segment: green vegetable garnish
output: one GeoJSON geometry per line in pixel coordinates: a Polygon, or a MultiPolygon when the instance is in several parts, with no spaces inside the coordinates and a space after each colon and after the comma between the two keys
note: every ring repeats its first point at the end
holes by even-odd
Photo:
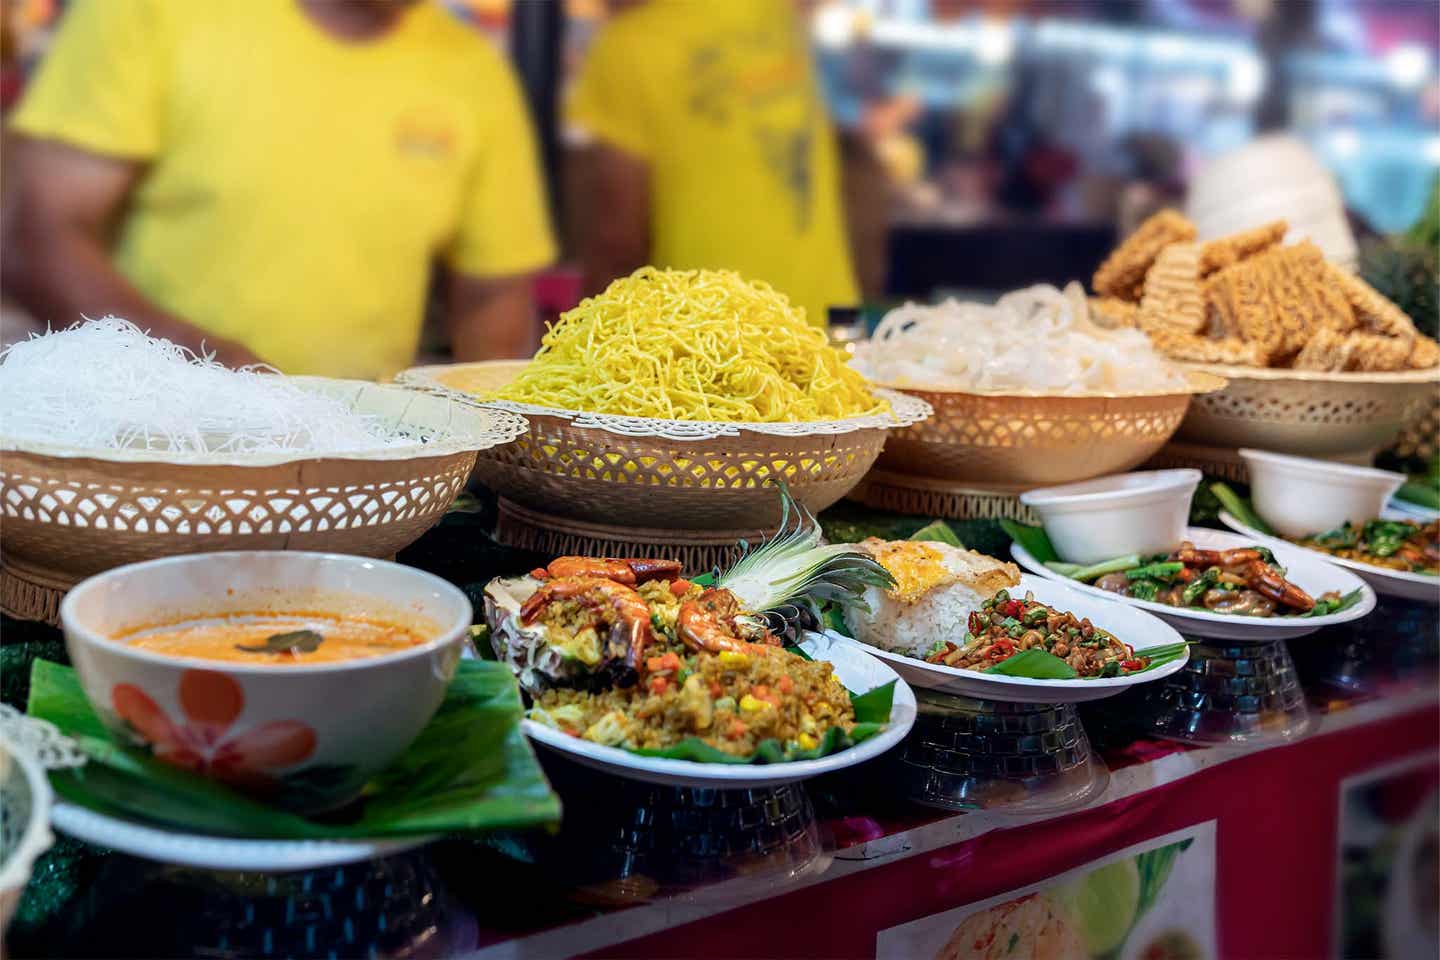
{"type": "Polygon", "coordinates": [[[1168,583],[1172,581],[1176,575],[1184,569],[1184,564],[1180,562],[1154,562],[1124,571],[1129,580],[1152,579],[1168,583]]]}
{"type": "Polygon", "coordinates": [[[1266,535],[1274,535],[1275,531],[1256,513],[1248,500],[1242,497],[1225,483],[1217,482],[1210,485],[1211,491],[1229,513],[1246,526],[1266,535]]]}
{"type": "Polygon", "coordinates": [[[1131,598],[1144,601],[1154,601],[1158,595],[1161,584],[1155,580],[1144,579],[1132,582],[1128,585],[1127,594],[1131,598]]]}
{"type": "Polygon", "coordinates": [[[1088,582],[1110,573],[1123,572],[1141,565],[1142,559],[1138,554],[1131,554],[1083,567],[1071,575],[1078,581],[1088,582]]]}
{"type": "Polygon", "coordinates": [[[1355,547],[1359,542],[1359,535],[1354,526],[1347,521],[1337,528],[1318,534],[1313,538],[1316,543],[1333,549],[1347,549],[1355,547]]]}
{"type": "Polygon", "coordinates": [[[1363,591],[1358,588],[1336,600],[1317,600],[1315,607],[1301,616],[1306,617],[1319,617],[1343,611],[1352,607],[1360,601],[1363,591]]]}
{"type": "Polygon", "coordinates": [[[283,633],[268,636],[260,645],[234,644],[235,648],[244,652],[259,653],[279,653],[290,652],[305,653],[314,652],[325,640],[318,632],[306,629],[283,633]]]}
{"type": "Polygon", "coordinates": [[[1365,525],[1363,537],[1370,551],[1380,557],[1389,557],[1398,551],[1413,533],[1414,529],[1410,524],[1398,521],[1372,520],[1365,525]]]}
{"type": "Polygon", "coordinates": [[[1213,586],[1218,582],[1219,568],[1211,567],[1206,570],[1193,582],[1187,585],[1182,593],[1182,606],[1190,606],[1196,602],[1213,586]]]}

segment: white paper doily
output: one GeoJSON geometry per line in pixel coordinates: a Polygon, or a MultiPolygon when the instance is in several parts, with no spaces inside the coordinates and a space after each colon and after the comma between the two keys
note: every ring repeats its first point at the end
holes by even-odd
{"type": "Polygon", "coordinates": [[[8,705],[0,704],[0,737],[17,748],[23,750],[41,766],[48,770],[80,767],[86,762],[86,756],[74,741],[60,732],[52,723],[26,715],[8,705]]]}
{"type": "Polygon", "coordinates": [[[873,387],[873,394],[890,401],[891,412],[840,419],[803,422],[747,423],[727,421],[678,420],[596,413],[499,400],[487,400],[444,384],[434,374],[435,367],[416,367],[397,375],[397,382],[424,389],[482,409],[494,409],[529,416],[545,416],[566,419],[577,427],[597,429],[630,437],[658,437],[680,441],[694,441],[737,436],[743,432],[784,436],[837,435],[861,430],[900,428],[928,419],[934,411],[927,401],[893,390],[873,387]]]}

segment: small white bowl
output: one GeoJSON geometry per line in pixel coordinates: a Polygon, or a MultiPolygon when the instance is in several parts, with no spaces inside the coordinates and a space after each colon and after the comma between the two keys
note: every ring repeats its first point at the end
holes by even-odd
{"type": "Polygon", "coordinates": [[[398,564],[355,556],[294,551],[245,551],[188,555],[123,566],[88,579],[69,592],[60,611],[69,654],[90,702],[106,726],[119,737],[149,747],[159,757],[292,809],[315,812],[345,804],[410,744],[437,711],[457,666],[473,612],[464,593],[435,576],[398,564]],[[248,611],[319,610],[433,624],[434,638],[411,648],[377,657],[291,665],[266,665],[169,656],[110,639],[114,634],[145,625],[248,611]]]}
{"type": "Polygon", "coordinates": [[[1331,530],[1348,521],[1361,524],[1378,517],[1392,496],[1407,479],[1402,474],[1365,467],[1251,449],[1241,449],[1239,453],[1246,465],[1250,482],[1252,503],[1257,513],[1277,532],[1288,537],[1303,537],[1331,530]]]}
{"type": "Polygon", "coordinates": [[[1185,537],[1191,500],[1203,476],[1195,469],[1175,469],[1119,474],[1076,483],[1033,490],[1021,494],[1019,500],[1036,511],[1059,557],[1066,562],[1087,564],[1133,553],[1144,555],[1171,551],[1185,537]]]}

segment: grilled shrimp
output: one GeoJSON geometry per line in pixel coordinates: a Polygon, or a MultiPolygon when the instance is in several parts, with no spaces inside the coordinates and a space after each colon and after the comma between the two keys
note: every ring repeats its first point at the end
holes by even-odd
{"type": "Polygon", "coordinates": [[[738,598],[730,591],[722,588],[706,589],[699,597],[681,604],[677,617],[677,634],[686,645],[697,651],[715,653],[727,650],[740,651],[749,643],[779,645],[780,641],[760,622],[752,621],[743,614],[738,598]]]}
{"type": "Polygon", "coordinates": [[[657,559],[633,558],[594,558],[575,556],[565,556],[554,559],[544,570],[549,578],[587,577],[607,579],[628,586],[634,586],[656,579],[672,580],[680,575],[682,567],[680,561],[657,559]]]}
{"type": "Polygon", "coordinates": [[[1175,559],[1189,566],[1198,566],[1203,568],[1213,566],[1229,569],[1244,566],[1257,561],[1263,561],[1262,554],[1251,548],[1237,548],[1225,550],[1198,549],[1187,542],[1175,553],[1175,559]]]}
{"type": "Polygon", "coordinates": [[[653,637],[649,607],[634,588],[604,577],[563,577],[546,582],[522,604],[520,612],[521,623],[529,624],[538,620],[553,602],[576,601],[590,614],[587,625],[598,630],[602,625],[609,626],[609,631],[605,638],[607,658],[622,660],[628,668],[637,670],[646,649],[653,637]]]}
{"type": "Polygon", "coordinates": [[[1251,589],[1278,603],[1304,611],[1312,610],[1317,602],[1305,591],[1276,572],[1261,560],[1257,559],[1246,565],[1243,572],[1251,589]]]}

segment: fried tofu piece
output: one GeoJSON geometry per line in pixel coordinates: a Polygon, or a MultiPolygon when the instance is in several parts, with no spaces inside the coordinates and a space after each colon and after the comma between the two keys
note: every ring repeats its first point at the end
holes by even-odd
{"type": "Polygon", "coordinates": [[[1207,276],[1268,249],[1280,243],[1288,229],[1287,221],[1279,220],[1258,227],[1204,243],[1201,250],[1201,276],[1207,276]]]}
{"type": "Polygon", "coordinates": [[[1143,296],[1138,313],[1137,325],[1148,334],[1164,329],[1198,335],[1206,326],[1206,304],[1200,280],[1201,246],[1195,243],[1176,243],[1166,247],[1160,252],[1145,278],[1143,296]]]}
{"type": "Polygon", "coordinates": [[[1141,298],[1145,277],[1161,250],[1172,243],[1187,243],[1195,240],[1196,228],[1190,221],[1173,209],[1164,209],[1147,219],[1107,257],[1094,274],[1092,284],[1094,291],[1101,296],[1115,297],[1134,302],[1141,298]]]}

